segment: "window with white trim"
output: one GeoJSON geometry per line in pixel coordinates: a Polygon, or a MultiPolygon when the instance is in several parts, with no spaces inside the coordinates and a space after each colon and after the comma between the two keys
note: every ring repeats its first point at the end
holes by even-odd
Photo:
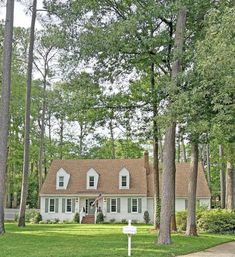
{"type": "Polygon", "coordinates": [[[55,211],[55,199],[54,198],[50,198],[49,201],[49,211],[50,213],[54,213],[55,211]]]}
{"type": "Polygon", "coordinates": [[[132,198],[131,203],[131,209],[132,213],[137,213],[138,211],[138,199],[136,198],[132,198]]]}
{"type": "Polygon", "coordinates": [[[130,187],[130,174],[128,170],[125,167],[121,169],[119,173],[119,189],[129,189],[130,187]]]}
{"type": "Polygon", "coordinates": [[[89,176],[89,187],[94,187],[95,183],[95,177],[93,176],[89,176]]]}
{"type": "Polygon", "coordinates": [[[112,213],[116,213],[117,211],[117,199],[115,198],[111,198],[110,203],[110,209],[112,213]]]}
{"type": "Polygon", "coordinates": [[[98,188],[99,174],[92,168],[91,168],[87,171],[86,178],[86,188],[89,189],[96,189],[98,188]]]}
{"type": "Polygon", "coordinates": [[[59,187],[64,187],[64,176],[59,176],[59,187]]]}
{"type": "Polygon", "coordinates": [[[122,187],[127,187],[127,176],[122,176],[121,179],[121,183],[122,187]]]}
{"type": "Polygon", "coordinates": [[[73,199],[70,198],[66,199],[66,211],[67,213],[71,213],[72,211],[72,200],[73,199]]]}

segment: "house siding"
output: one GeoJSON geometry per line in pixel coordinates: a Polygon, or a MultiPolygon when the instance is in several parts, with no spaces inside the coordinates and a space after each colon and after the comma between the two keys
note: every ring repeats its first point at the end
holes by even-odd
{"type": "Polygon", "coordinates": [[[74,197],[69,196],[59,197],[53,196],[50,196],[46,197],[41,197],[40,200],[41,207],[40,209],[40,213],[42,216],[42,220],[44,221],[58,219],[61,221],[68,220],[72,220],[74,216],[74,214],[77,210],[78,208],[78,204],[75,200],[75,208],[74,212],[69,213],[65,212],[62,211],[62,199],[66,198],[73,199],[77,199],[74,197]],[[58,199],[58,212],[56,212],[50,213],[49,210],[45,210],[46,204],[46,199],[51,199],[49,198],[58,199]]]}
{"type": "Polygon", "coordinates": [[[129,220],[135,220],[139,222],[144,222],[143,215],[145,210],[146,212],[147,208],[147,198],[145,197],[134,196],[126,197],[113,196],[109,198],[120,198],[120,213],[116,212],[115,213],[109,212],[107,212],[107,208],[105,205],[107,205],[107,201],[106,204],[104,201],[105,216],[105,221],[110,221],[111,219],[115,219],[115,221],[120,222],[124,219],[129,220]],[[133,213],[131,212],[130,214],[128,211],[128,198],[134,198],[141,199],[141,212],[133,213]]]}

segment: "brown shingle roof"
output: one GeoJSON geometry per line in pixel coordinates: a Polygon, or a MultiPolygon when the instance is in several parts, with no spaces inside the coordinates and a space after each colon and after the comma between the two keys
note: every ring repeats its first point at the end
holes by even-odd
{"type": "Polygon", "coordinates": [[[110,159],[106,160],[54,160],[51,165],[49,172],[43,185],[40,192],[42,194],[95,194],[99,193],[108,194],[147,194],[147,182],[146,173],[143,164],[144,163],[143,159],[117,159],[113,160],[110,159]],[[56,173],[62,167],[66,172],[70,174],[70,178],[68,186],[66,190],[56,190],[56,173]],[[86,189],[86,172],[91,168],[95,169],[99,176],[99,180],[97,190],[90,189],[86,189]],[[124,166],[130,173],[130,190],[125,189],[119,190],[119,172],[124,166]]]}
{"type": "MultiPolygon", "coordinates": [[[[188,176],[190,167],[190,163],[176,163],[176,197],[180,197],[184,198],[188,196],[188,176]]],[[[209,188],[203,171],[202,165],[199,163],[198,167],[197,188],[197,197],[209,197],[211,196],[209,188]]],[[[151,172],[149,177],[148,180],[148,186],[149,184],[148,191],[148,195],[151,196],[153,195],[153,185],[154,184],[149,181],[153,181],[153,170],[151,167],[151,172]]],[[[160,178],[160,188],[162,187],[161,182],[161,175],[160,178]]]]}
{"type": "MultiPolygon", "coordinates": [[[[41,189],[40,194],[93,194],[97,195],[98,193],[109,194],[129,194],[153,196],[153,168],[151,167],[149,175],[147,177],[144,165],[144,159],[117,159],[113,160],[110,159],[106,160],[54,160],[52,163],[45,181],[41,189]],[[56,173],[62,167],[66,172],[70,174],[70,178],[68,186],[66,190],[56,190],[56,173]],[[86,189],[86,173],[91,168],[95,169],[99,176],[98,189],[96,190],[86,189]],[[130,173],[130,189],[119,189],[119,172],[124,166],[130,173]],[[147,184],[147,178],[148,180],[148,187],[147,184]]],[[[180,163],[176,165],[176,197],[187,197],[188,179],[188,172],[190,167],[190,163],[180,163]]],[[[197,197],[210,197],[210,192],[201,165],[199,165],[199,169],[197,191],[197,197]]]]}

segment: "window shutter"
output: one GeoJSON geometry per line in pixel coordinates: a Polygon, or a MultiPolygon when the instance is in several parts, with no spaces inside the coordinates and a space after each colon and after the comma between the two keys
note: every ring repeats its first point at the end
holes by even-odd
{"type": "Polygon", "coordinates": [[[131,198],[128,198],[128,213],[131,213],[131,198]]]}
{"type": "Polygon", "coordinates": [[[110,213],[110,198],[107,198],[107,213],[110,213]]]}
{"type": "Polygon", "coordinates": [[[57,197],[55,200],[55,213],[58,213],[59,199],[57,197]]]}
{"type": "Polygon", "coordinates": [[[62,213],[65,213],[65,198],[62,198],[62,213]]]}
{"type": "Polygon", "coordinates": [[[117,212],[120,213],[120,207],[121,209],[120,202],[121,202],[119,197],[118,199],[117,197],[117,212]]]}
{"type": "Polygon", "coordinates": [[[142,213],[142,199],[140,198],[138,198],[138,213],[142,213]]]}
{"type": "Polygon", "coordinates": [[[49,199],[47,198],[45,198],[45,213],[48,213],[48,207],[49,199]]]}
{"type": "Polygon", "coordinates": [[[75,210],[75,198],[73,198],[72,201],[72,211],[74,214],[75,210]]]}

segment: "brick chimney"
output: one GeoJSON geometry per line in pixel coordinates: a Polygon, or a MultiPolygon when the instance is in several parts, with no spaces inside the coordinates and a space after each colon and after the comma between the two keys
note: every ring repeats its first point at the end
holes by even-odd
{"type": "Polygon", "coordinates": [[[146,170],[146,174],[149,175],[150,173],[149,157],[149,155],[148,151],[145,151],[144,154],[144,167],[146,170]]]}

